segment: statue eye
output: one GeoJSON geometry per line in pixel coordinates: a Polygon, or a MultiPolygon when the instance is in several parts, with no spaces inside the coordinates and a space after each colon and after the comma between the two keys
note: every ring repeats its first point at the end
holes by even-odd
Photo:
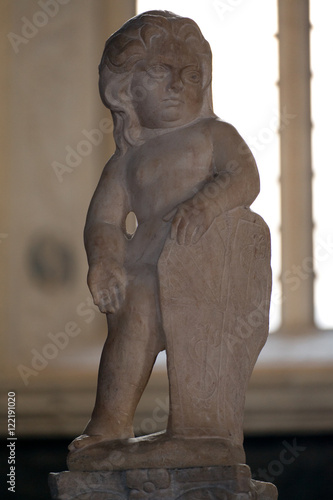
{"type": "Polygon", "coordinates": [[[161,64],[158,64],[151,66],[147,69],[147,73],[148,73],[150,77],[160,79],[160,78],[164,78],[167,74],[168,72],[168,68],[165,66],[161,64]]]}
{"type": "Polygon", "coordinates": [[[182,78],[184,82],[193,84],[197,84],[201,83],[201,74],[199,70],[191,68],[185,68],[182,73],[182,78]]]}

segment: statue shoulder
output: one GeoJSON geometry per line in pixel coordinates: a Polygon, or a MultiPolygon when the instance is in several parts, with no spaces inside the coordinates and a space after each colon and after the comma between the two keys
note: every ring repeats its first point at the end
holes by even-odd
{"type": "Polygon", "coordinates": [[[125,156],[119,156],[114,154],[108,161],[105,166],[103,170],[101,175],[101,179],[125,179],[126,175],[127,160],[126,160],[125,156]]]}
{"type": "Polygon", "coordinates": [[[234,126],[229,123],[225,122],[218,118],[213,118],[209,120],[209,129],[214,152],[215,161],[216,165],[223,166],[231,162],[239,163],[248,162],[255,164],[254,158],[246,143],[234,126]]]}
{"type": "Polygon", "coordinates": [[[209,118],[207,125],[209,127],[210,133],[214,142],[216,140],[220,142],[222,141],[239,140],[240,136],[237,130],[234,126],[229,123],[224,121],[217,117],[209,118]]]}

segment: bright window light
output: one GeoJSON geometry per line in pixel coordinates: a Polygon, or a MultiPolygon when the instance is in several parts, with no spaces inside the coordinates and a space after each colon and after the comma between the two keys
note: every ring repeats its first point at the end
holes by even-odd
{"type": "Polygon", "coordinates": [[[314,238],[314,255],[316,276],[315,285],[315,319],[318,327],[332,329],[333,325],[332,289],[333,269],[333,235],[332,200],[333,168],[330,149],[332,142],[332,133],[333,99],[332,95],[333,83],[332,61],[333,33],[331,24],[333,15],[333,0],[312,0],[310,4],[310,20],[312,25],[311,40],[311,66],[313,75],[312,84],[312,96],[313,138],[312,142],[313,152],[313,165],[314,177],[313,186],[314,220],[315,225],[314,238]]]}
{"type": "Polygon", "coordinates": [[[197,22],[204,36],[210,43],[213,55],[213,88],[214,110],[219,117],[235,126],[251,148],[257,162],[261,179],[261,193],[251,208],[264,217],[270,228],[272,236],[272,252],[273,286],[270,323],[272,331],[279,327],[281,319],[280,287],[279,276],[281,271],[280,262],[280,231],[279,142],[278,138],[279,108],[277,83],[278,79],[278,46],[276,37],[277,29],[277,2],[272,0],[208,0],[204,3],[200,0],[137,0],[137,12],[160,9],[169,11],[191,18],[197,22]]]}

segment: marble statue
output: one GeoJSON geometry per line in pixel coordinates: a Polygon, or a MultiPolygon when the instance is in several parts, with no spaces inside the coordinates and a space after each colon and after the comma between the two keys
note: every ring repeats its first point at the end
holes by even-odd
{"type": "Polygon", "coordinates": [[[96,401],[91,418],[83,433],[70,444],[68,462],[70,471],[97,471],[191,467],[232,466],[245,463],[243,444],[243,420],[245,393],[252,370],[267,337],[271,283],[269,230],[263,220],[249,208],[259,193],[259,177],[255,161],[248,147],[235,128],[214,115],[212,103],[212,59],[210,47],[195,22],[166,11],[150,11],[132,18],[107,40],[100,65],[100,94],[114,121],[115,152],[105,167],[89,208],[85,230],[85,245],[89,262],[88,284],[95,303],[107,317],[108,335],[101,357],[96,401]],[[135,438],[133,432],[133,416],[151,373],[157,354],[166,349],[170,396],[170,413],[165,432],[135,438]],[[126,230],[127,215],[132,212],[136,215],[137,227],[133,235],[126,230]]]}

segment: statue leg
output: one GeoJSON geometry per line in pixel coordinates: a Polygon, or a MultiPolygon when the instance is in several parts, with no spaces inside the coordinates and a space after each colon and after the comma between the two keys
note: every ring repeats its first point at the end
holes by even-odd
{"type": "Polygon", "coordinates": [[[218,218],[195,246],[186,247],[171,239],[167,239],[158,263],[160,289],[156,291],[156,282],[147,290],[145,281],[134,286],[135,297],[129,298],[124,319],[118,318],[119,323],[111,325],[110,339],[100,378],[100,386],[94,418],[107,416],[109,427],[116,416],[120,418],[121,428],[129,433],[134,410],[150,372],[152,362],[157,351],[155,336],[150,333],[161,322],[157,312],[160,304],[165,337],[170,394],[170,411],[166,433],[119,441],[109,439],[82,453],[73,453],[68,463],[70,470],[113,470],[117,469],[199,467],[245,463],[242,426],[246,388],[255,362],[268,334],[268,316],[270,289],[270,246],[268,229],[260,217],[246,209],[237,209],[218,218]],[[109,386],[111,369],[116,381],[109,386]],[[154,310],[154,322],[147,314],[154,310]],[[133,365],[141,364],[142,368],[133,365]]]}
{"type": "Polygon", "coordinates": [[[245,392],[253,367],[268,334],[268,317],[271,280],[270,269],[270,241],[267,227],[261,218],[247,209],[240,208],[219,217],[195,246],[180,246],[175,240],[167,239],[158,263],[159,287],[157,291],[154,273],[153,286],[148,287],[145,279],[133,286],[126,308],[126,317],[110,318],[110,345],[103,359],[99,390],[94,417],[106,418],[109,426],[118,416],[123,430],[129,435],[134,410],[150,372],[153,361],[162,344],[162,318],[165,338],[170,394],[170,409],[167,431],[163,433],[119,441],[112,438],[96,445],[85,452],[72,454],[68,462],[70,470],[102,470],[233,465],[246,462],[243,447],[243,419],[245,392]],[[156,341],[157,327],[160,334],[156,341]],[[123,462],[117,463],[120,455],[123,462]],[[159,315],[159,304],[161,308],[161,319],[159,315]],[[110,384],[113,376],[116,382],[110,384]],[[148,315],[154,313],[153,319],[148,315]]]}
{"type": "Polygon", "coordinates": [[[108,326],[108,336],[104,346],[99,367],[98,384],[95,406],[91,418],[82,435],[71,443],[70,451],[102,441],[113,439],[124,439],[133,437],[133,418],[138,403],[149,379],[157,354],[164,349],[164,341],[159,314],[158,295],[156,279],[156,270],[150,266],[145,266],[131,271],[126,293],[126,299],[120,311],[116,314],[109,314],[107,318],[108,326]]]}

